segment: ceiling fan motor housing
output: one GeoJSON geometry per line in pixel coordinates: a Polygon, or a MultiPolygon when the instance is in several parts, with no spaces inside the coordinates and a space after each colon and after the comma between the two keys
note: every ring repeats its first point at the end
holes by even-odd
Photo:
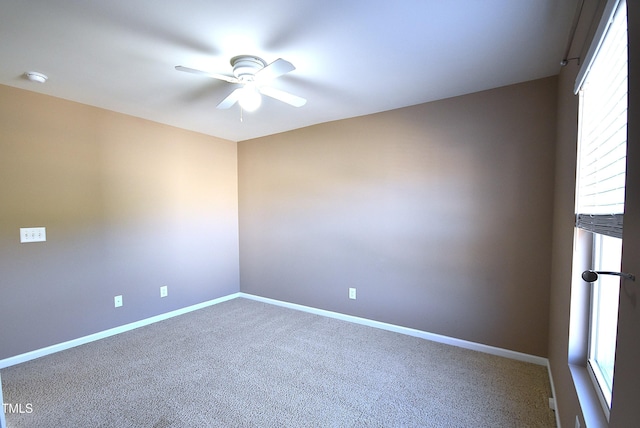
{"type": "Polygon", "coordinates": [[[233,73],[238,79],[251,81],[256,73],[266,66],[266,62],[260,58],[255,56],[246,55],[242,55],[231,58],[230,62],[233,67],[233,73]]]}

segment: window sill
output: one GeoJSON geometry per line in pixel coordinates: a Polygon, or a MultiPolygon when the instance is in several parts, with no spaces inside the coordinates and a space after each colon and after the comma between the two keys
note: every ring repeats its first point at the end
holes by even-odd
{"type": "Polygon", "coordinates": [[[592,428],[608,427],[608,423],[594,388],[586,367],[569,363],[569,368],[571,373],[586,427],[592,428]]]}

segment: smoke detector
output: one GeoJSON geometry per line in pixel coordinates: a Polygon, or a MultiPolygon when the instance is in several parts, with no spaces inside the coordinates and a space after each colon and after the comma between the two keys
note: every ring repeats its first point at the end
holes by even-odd
{"type": "Polygon", "coordinates": [[[42,73],[31,71],[24,73],[24,76],[30,81],[40,83],[44,83],[47,81],[48,77],[42,73]]]}

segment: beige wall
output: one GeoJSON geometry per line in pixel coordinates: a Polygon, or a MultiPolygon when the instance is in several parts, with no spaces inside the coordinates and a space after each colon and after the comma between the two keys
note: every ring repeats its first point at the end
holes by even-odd
{"type": "Polygon", "coordinates": [[[234,143],[87,106],[0,85],[0,359],[12,356],[239,291],[237,204],[237,147],[234,143]],[[46,226],[47,243],[19,244],[19,227],[46,226]],[[115,310],[112,298],[120,293],[124,298],[124,307],[115,310]],[[169,286],[169,297],[160,300],[158,288],[162,285],[169,286]]]}
{"type": "Polygon", "coordinates": [[[552,203],[553,195],[557,81],[554,77],[383,113],[314,126],[300,130],[239,143],[240,245],[241,290],[245,292],[368,318],[540,356],[547,356],[552,203]],[[357,300],[348,300],[348,287],[357,287],[357,300]]]}
{"type": "Polygon", "coordinates": [[[637,1],[627,0],[628,6],[629,48],[629,90],[627,171],[622,268],[623,272],[632,272],[638,277],[635,283],[627,283],[622,290],[620,299],[615,374],[612,403],[611,427],[627,427],[637,425],[640,420],[640,350],[640,146],[640,72],[640,5],[637,1]]]}
{"type": "Polygon", "coordinates": [[[568,364],[572,271],[572,263],[575,217],[575,199],[578,99],[573,94],[573,86],[578,67],[575,61],[571,61],[562,71],[559,77],[558,120],[558,139],[556,159],[556,175],[554,209],[550,319],[549,358],[555,386],[558,406],[562,425],[573,427],[576,415],[581,415],[579,404],[568,364]]]}
{"type": "MultiPolygon", "coordinates": [[[[572,288],[572,279],[581,273],[572,271],[575,178],[577,137],[578,98],[573,95],[573,87],[578,68],[577,62],[573,61],[560,73],[559,80],[558,128],[553,245],[550,322],[549,358],[555,386],[562,426],[574,427],[576,415],[585,427],[584,413],[590,413],[589,408],[598,410],[598,402],[579,403],[575,385],[568,366],[570,317],[572,300],[588,286],[572,288]]],[[[637,72],[640,66],[640,3],[628,1],[629,53],[629,93],[627,174],[622,271],[640,274],[640,146],[636,143],[640,137],[640,76],[637,72]]],[[[602,419],[587,426],[634,427],[640,418],[640,363],[640,311],[638,307],[639,281],[634,283],[627,283],[620,294],[618,337],[612,405],[610,423],[602,419]]],[[[602,12],[603,1],[598,8],[594,8],[595,1],[588,1],[585,6],[596,10],[583,15],[584,28],[590,27],[593,14],[599,16],[602,12]]],[[[584,38],[583,55],[590,42],[590,36],[581,35],[576,38],[577,50],[581,50],[581,45],[584,38]]]]}
{"type": "Polygon", "coordinates": [[[548,280],[550,198],[552,186],[555,78],[551,78],[366,117],[326,124],[238,144],[18,89],[0,86],[2,134],[0,138],[0,195],[4,204],[0,216],[1,319],[0,358],[12,356],[238,291],[238,191],[241,195],[242,291],[398,324],[542,356],[546,355],[548,289],[542,285],[548,280]],[[19,227],[47,226],[47,243],[19,244],[19,227]],[[359,289],[356,302],[346,299],[348,286],[359,289]],[[123,294],[125,307],[113,309],[114,295],[123,294]],[[159,299],[159,285],[169,285],[169,299],[159,299]]]}

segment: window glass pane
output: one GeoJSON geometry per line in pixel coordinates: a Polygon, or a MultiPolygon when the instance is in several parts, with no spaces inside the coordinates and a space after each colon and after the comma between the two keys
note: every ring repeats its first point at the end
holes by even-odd
{"type": "MultiPolygon", "coordinates": [[[[603,395],[610,408],[611,402],[611,394],[613,383],[619,297],[620,277],[608,275],[600,275],[598,280],[593,284],[592,293],[592,318],[589,362],[596,377],[600,382],[603,395]]],[[[622,239],[596,234],[595,239],[594,270],[619,272],[621,266],[622,246],[622,239]]]]}

